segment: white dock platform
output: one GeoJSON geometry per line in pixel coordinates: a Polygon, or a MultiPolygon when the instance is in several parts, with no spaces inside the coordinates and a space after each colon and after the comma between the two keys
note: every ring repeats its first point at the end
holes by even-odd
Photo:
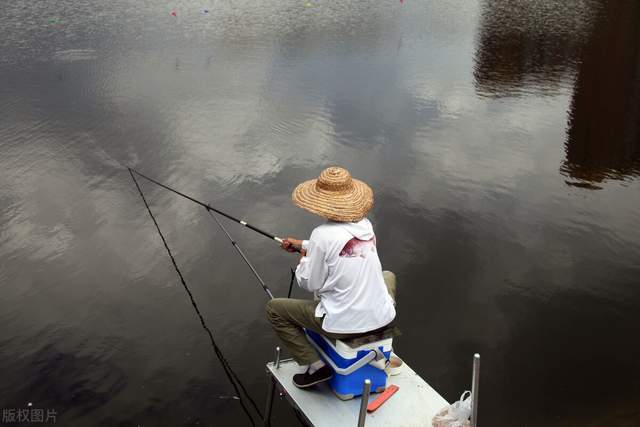
{"type": "MultiPolygon", "coordinates": [[[[337,398],[326,383],[304,390],[297,388],[292,381],[292,376],[302,370],[294,360],[281,360],[277,369],[272,361],[267,364],[267,374],[272,377],[278,389],[284,392],[286,397],[306,418],[310,425],[317,427],[356,427],[358,423],[358,417],[361,402],[360,398],[343,401],[337,398]]],[[[387,385],[396,384],[400,389],[375,412],[367,414],[365,423],[366,427],[399,427],[404,426],[408,427],[431,426],[433,416],[449,403],[440,395],[404,362],[400,374],[388,377],[387,385]]],[[[379,394],[372,393],[368,401],[374,400],[379,394]]]]}

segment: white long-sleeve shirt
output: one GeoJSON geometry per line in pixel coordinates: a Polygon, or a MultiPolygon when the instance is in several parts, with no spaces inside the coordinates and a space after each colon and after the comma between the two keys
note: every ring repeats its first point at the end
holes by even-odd
{"type": "Polygon", "coordinates": [[[320,300],[315,313],[316,317],[324,316],[323,329],[328,332],[337,333],[363,333],[380,328],[388,324],[394,319],[396,314],[393,301],[388,292],[383,278],[381,264],[377,253],[375,237],[370,221],[366,218],[356,223],[327,222],[315,228],[308,241],[302,243],[307,251],[306,256],[302,257],[296,271],[297,281],[300,287],[314,293],[320,300]]]}

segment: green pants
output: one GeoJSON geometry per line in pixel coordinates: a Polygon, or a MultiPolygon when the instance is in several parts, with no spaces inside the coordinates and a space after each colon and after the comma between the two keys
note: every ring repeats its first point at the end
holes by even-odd
{"type": "MultiPolygon", "coordinates": [[[[309,329],[328,337],[336,339],[345,339],[363,334],[339,334],[327,332],[322,329],[323,318],[314,316],[318,301],[283,298],[276,298],[268,302],[266,307],[267,317],[273,326],[276,333],[291,353],[295,361],[301,365],[307,365],[319,360],[319,356],[304,334],[303,328],[309,329]]],[[[395,302],[396,295],[396,278],[393,272],[383,270],[383,277],[389,293],[395,302]]]]}

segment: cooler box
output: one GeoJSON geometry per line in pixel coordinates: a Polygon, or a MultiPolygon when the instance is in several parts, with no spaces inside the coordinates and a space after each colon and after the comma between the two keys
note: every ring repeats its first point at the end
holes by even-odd
{"type": "Polygon", "coordinates": [[[385,368],[389,360],[392,349],[392,337],[354,347],[341,340],[335,340],[335,343],[330,339],[310,330],[305,330],[307,337],[323,359],[333,369],[334,374],[329,383],[333,391],[340,399],[347,400],[362,395],[365,379],[371,380],[371,392],[383,392],[386,387],[387,375],[385,368]]]}

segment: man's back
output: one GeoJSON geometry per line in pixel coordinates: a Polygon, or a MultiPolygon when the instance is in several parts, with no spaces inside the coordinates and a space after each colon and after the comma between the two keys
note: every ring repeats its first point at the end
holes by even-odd
{"type": "Polygon", "coordinates": [[[296,273],[300,286],[315,293],[320,299],[316,312],[317,318],[324,315],[323,328],[326,332],[343,333],[359,333],[374,330],[384,326],[391,322],[395,316],[393,301],[387,291],[383,278],[381,264],[377,254],[375,237],[371,223],[366,218],[356,223],[329,222],[315,228],[309,240],[307,255],[298,266],[296,273]]]}

